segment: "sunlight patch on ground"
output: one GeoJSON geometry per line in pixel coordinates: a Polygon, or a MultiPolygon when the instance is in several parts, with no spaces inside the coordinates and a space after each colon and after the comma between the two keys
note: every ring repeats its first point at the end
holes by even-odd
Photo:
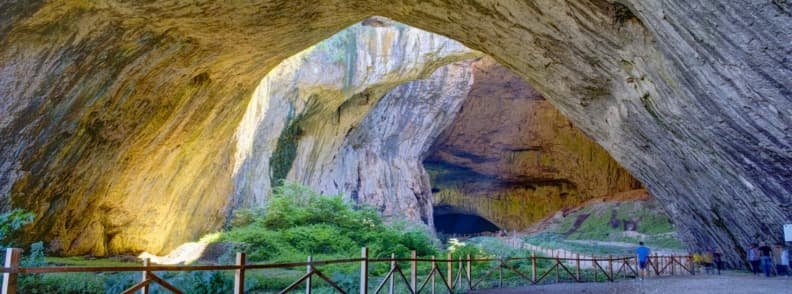
{"type": "Polygon", "coordinates": [[[181,245],[164,256],[159,256],[146,252],[144,252],[137,257],[143,260],[147,258],[154,264],[168,265],[185,264],[189,264],[199,259],[209,244],[208,242],[189,242],[181,245]]]}

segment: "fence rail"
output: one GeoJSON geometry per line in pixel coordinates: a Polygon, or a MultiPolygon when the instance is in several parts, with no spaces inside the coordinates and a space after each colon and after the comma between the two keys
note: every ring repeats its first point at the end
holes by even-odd
{"type": "MultiPolygon", "coordinates": [[[[141,281],[123,292],[124,294],[138,291],[147,294],[150,286],[155,283],[174,293],[184,293],[153,272],[160,271],[234,271],[234,294],[244,293],[245,272],[251,270],[301,267],[306,267],[306,273],[279,293],[286,293],[304,285],[306,293],[310,294],[313,288],[312,279],[317,278],[323,280],[338,293],[348,293],[322,272],[317,266],[347,263],[360,263],[360,280],[359,293],[366,294],[370,291],[369,279],[371,275],[369,268],[370,263],[390,263],[390,269],[372,293],[379,293],[387,287],[388,293],[393,293],[395,284],[403,282],[409,292],[415,294],[428,289],[431,293],[435,292],[438,278],[440,282],[440,287],[449,293],[479,288],[483,282],[498,272],[498,287],[503,287],[503,269],[513,273],[528,285],[536,285],[554,273],[555,282],[559,282],[562,276],[574,282],[587,282],[581,275],[581,262],[588,262],[592,264],[594,281],[599,281],[600,274],[608,281],[614,282],[617,276],[628,277],[636,277],[640,276],[636,256],[615,256],[582,258],[577,253],[574,257],[548,256],[537,256],[535,251],[525,257],[477,258],[470,257],[453,259],[449,253],[446,259],[428,258],[418,258],[413,250],[410,258],[398,258],[393,255],[389,258],[369,258],[367,248],[362,248],[360,258],[352,258],[314,261],[310,255],[305,262],[300,262],[269,264],[247,264],[245,253],[237,253],[235,265],[151,265],[148,259],[143,260],[143,266],[114,266],[20,267],[21,249],[7,248],[4,267],[0,269],[3,274],[2,294],[16,294],[17,286],[17,276],[21,274],[73,273],[84,272],[141,272],[141,281]],[[495,262],[495,266],[479,277],[473,277],[473,264],[482,262],[495,262]],[[418,263],[430,263],[430,270],[419,284],[418,263]],[[531,269],[529,274],[521,271],[511,263],[516,261],[530,261],[531,269]],[[541,271],[536,268],[539,261],[550,261],[552,266],[541,271]],[[409,280],[400,263],[410,263],[409,280]],[[447,265],[443,273],[442,264],[447,265]]],[[[661,256],[655,255],[650,257],[647,263],[647,275],[658,275],[695,274],[695,265],[692,256],[661,256]]]]}

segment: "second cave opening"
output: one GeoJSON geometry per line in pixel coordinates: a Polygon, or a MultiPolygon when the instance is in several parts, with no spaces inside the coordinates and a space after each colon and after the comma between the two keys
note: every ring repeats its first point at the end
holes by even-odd
{"type": "Polygon", "coordinates": [[[436,231],[440,234],[449,236],[474,235],[499,232],[501,229],[491,222],[480,216],[472,213],[466,213],[454,211],[452,207],[448,206],[439,206],[434,208],[434,223],[436,231]]]}

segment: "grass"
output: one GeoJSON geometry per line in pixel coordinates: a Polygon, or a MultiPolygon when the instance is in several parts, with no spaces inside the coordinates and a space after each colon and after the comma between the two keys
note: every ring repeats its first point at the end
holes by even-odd
{"type": "Polygon", "coordinates": [[[619,255],[632,254],[633,247],[616,246],[596,242],[619,242],[635,244],[643,240],[649,247],[671,249],[684,249],[684,244],[676,238],[673,226],[668,218],[655,201],[637,201],[630,202],[597,203],[583,208],[568,215],[553,228],[552,226],[548,231],[531,235],[525,238],[525,242],[551,249],[564,249],[576,252],[599,255],[619,255]],[[587,215],[582,223],[577,228],[573,227],[578,218],[587,215]],[[635,224],[634,232],[625,230],[626,224],[635,224]]]}
{"type": "Polygon", "coordinates": [[[114,257],[106,258],[99,258],[81,257],[45,257],[46,265],[57,266],[140,266],[143,262],[136,262],[122,259],[114,257]]]}

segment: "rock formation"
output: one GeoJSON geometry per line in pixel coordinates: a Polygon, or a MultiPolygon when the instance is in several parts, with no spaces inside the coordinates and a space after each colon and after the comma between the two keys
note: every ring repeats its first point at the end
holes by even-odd
{"type": "Polygon", "coordinates": [[[432,221],[430,182],[422,163],[431,145],[442,130],[450,124],[468,94],[472,78],[471,61],[454,63],[440,68],[429,78],[400,85],[385,95],[361,121],[340,134],[346,134],[337,150],[332,144],[325,143],[333,138],[325,132],[307,134],[300,141],[299,155],[289,176],[298,182],[303,183],[327,193],[343,193],[355,201],[372,205],[387,217],[396,216],[431,225],[432,221]]]}
{"type": "Polygon", "coordinates": [[[279,62],[344,28],[373,15],[380,15],[450,37],[491,56],[523,78],[637,178],[662,203],[693,250],[719,245],[730,260],[737,261],[749,241],[780,239],[781,224],[792,220],[792,134],[792,58],[792,1],[587,0],[510,2],[485,0],[463,2],[340,0],[304,1],[48,1],[36,0],[0,2],[0,181],[6,204],[36,210],[40,216],[28,237],[72,236],[66,246],[73,252],[105,253],[98,248],[162,248],[162,237],[144,238],[154,228],[175,241],[190,238],[197,231],[215,228],[226,205],[221,195],[233,194],[233,138],[257,82],[279,62]],[[151,215],[166,215],[169,207],[190,210],[182,217],[164,220],[151,215]],[[140,205],[153,200],[167,205],[140,209],[140,205]],[[145,218],[132,230],[133,215],[145,218]]]}
{"type": "MultiPolygon", "coordinates": [[[[151,100],[127,102],[119,110],[107,112],[107,102],[89,107],[86,122],[61,127],[84,139],[71,143],[56,154],[37,155],[30,164],[42,164],[41,158],[62,162],[48,166],[38,174],[14,171],[7,176],[14,187],[11,195],[25,195],[18,191],[34,191],[39,197],[12,197],[13,205],[30,209],[40,216],[23,237],[28,240],[46,240],[55,253],[103,255],[109,253],[146,251],[161,252],[220,227],[232,208],[261,204],[270,192],[270,180],[284,180],[290,170],[310,183],[311,171],[326,172],[323,165],[340,164],[333,161],[346,135],[361,133],[352,131],[385,92],[406,81],[428,76],[442,65],[481,55],[456,42],[444,37],[384,20],[377,20],[377,25],[356,25],[319,44],[284,61],[267,75],[256,89],[244,115],[239,119],[221,122],[226,127],[235,126],[235,134],[219,142],[207,142],[218,133],[188,136],[184,130],[198,123],[217,125],[207,118],[196,123],[186,118],[209,116],[224,109],[185,102],[169,106],[173,113],[165,114],[148,113],[151,100]],[[155,124],[146,118],[163,120],[160,131],[129,142],[127,132],[133,133],[134,124],[155,124]],[[161,149],[161,157],[156,161],[133,161],[133,154],[152,152],[161,149]],[[212,158],[201,158],[202,147],[213,148],[212,144],[222,146],[212,158]],[[108,158],[98,157],[102,150],[124,151],[108,158]],[[57,178],[56,166],[71,173],[66,178],[57,178]],[[162,186],[150,183],[161,177],[168,178],[168,184],[162,186]],[[172,147],[164,148],[169,136],[178,137],[172,147]],[[106,179],[94,174],[100,170],[113,175],[106,179]],[[90,178],[71,178],[88,173],[90,178]],[[189,174],[201,179],[180,178],[189,174]],[[135,122],[135,115],[144,122],[135,122]]],[[[469,69],[465,68],[456,70],[444,69],[436,79],[429,78],[430,95],[447,94],[453,109],[467,93],[469,69]]],[[[388,199],[388,206],[379,199],[368,201],[390,211],[396,211],[415,220],[426,219],[430,209],[428,191],[420,193],[421,185],[413,185],[419,195],[404,199],[388,199]]],[[[198,95],[214,82],[208,73],[202,72],[193,77],[180,95],[198,95]]],[[[413,171],[403,170],[404,175],[423,179],[422,169],[413,171]]],[[[20,136],[21,140],[5,148],[25,146],[27,137],[20,136]]],[[[421,84],[403,91],[409,94],[422,89],[421,84]]],[[[323,192],[329,193],[352,192],[336,188],[323,192]]],[[[389,123],[410,118],[405,116],[390,118],[389,123]]],[[[364,181],[368,190],[382,188],[364,181]]],[[[44,126],[58,121],[40,121],[44,126]]],[[[420,159],[411,165],[420,166],[420,159]]],[[[357,168],[358,172],[373,172],[357,168]]]]}
{"type": "Polygon", "coordinates": [[[600,147],[579,130],[522,79],[487,56],[472,64],[474,84],[459,114],[434,145],[426,160],[427,168],[433,173],[434,206],[452,206],[445,211],[471,213],[482,216],[501,228],[509,230],[522,230],[559,210],[573,208],[592,198],[606,198],[617,193],[640,188],[641,184],[620,166],[600,147]]]}
{"type": "Polygon", "coordinates": [[[468,66],[445,67],[432,75],[438,67],[455,61],[476,57],[481,55],[450,39],[396,23],[386,19],[374,18],[362,24],[355,25],[280,64],[261,81],[236,134],[234,208],[262,204],[270,193],[273,182],[288,180],[307,185],[326,195],[340,193],[381,208],[387,215],[397,214],[417,221],[428,217],[428,185],[421,184],[420,158],[436,136],[446,126],[440,118],[445,113],[455,114],[454,110],[467,94],[467,85],[470,80],[468,66]],[[399,85],[408,81],[424,77],[428,79],[415,84],[399,85]],[[376,160],[388,157],[396,158],[396,162],[376,160]],[[399,145],[410,147],[400,151],[399,145]],[[433,121],[419,122],[431,117],[433,121]],[[385,94],[385,101],[377,103],[385,94]],[[391,177],[405,181],[392,181],[391,177]]]}

